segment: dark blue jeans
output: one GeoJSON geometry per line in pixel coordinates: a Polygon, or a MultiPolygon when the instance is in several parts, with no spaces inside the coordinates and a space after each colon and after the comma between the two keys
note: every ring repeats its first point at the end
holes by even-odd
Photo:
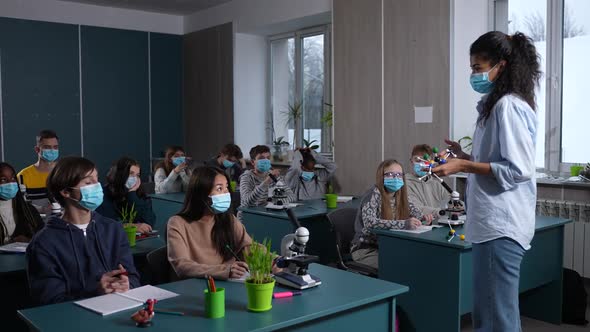
{"type": "Polygon", "coordinates": [[[519,244],[511,239],[505,237],[482,243],[472,245],[473,256],[473,326],[475,331],[488,332],[504,332],[521,331],[521,325],[519,307],[519,287],[520,267],[525,251],[519,244]]]}

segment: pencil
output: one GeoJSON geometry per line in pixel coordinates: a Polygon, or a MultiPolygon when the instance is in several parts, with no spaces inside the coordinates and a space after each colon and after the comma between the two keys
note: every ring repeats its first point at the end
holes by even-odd
{"type": "MultiPolygon", "coordinates": [[[[242,261],[232,249],[227,243],[225,247],[228,250],[236,260],[237,261],[242,261]]],[[[249,269],[245,269],[247,270],[248,273],[249,271],[249,269]]]]}
{"type": "Polygon", "coordinates": [[[184,312],[167,311],[167,310],[156,309],[155,308],[154,313],[157,313],[171,315],[183,316],[185,315],[184,312]]]}

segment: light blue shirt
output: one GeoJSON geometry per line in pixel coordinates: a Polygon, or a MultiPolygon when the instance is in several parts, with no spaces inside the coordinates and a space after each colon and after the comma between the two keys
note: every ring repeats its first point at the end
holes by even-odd
{"type": "MultiPolygon", "coordinates": [[[[466,192],[467,213],[466,230],[467,239],[474,243],[481,243],[503,237],[511,238],[521,245],[525,250],[529,250],[535,227],[536,182],[535,177],[535,142],[537,122],[536,114],[526,102],[516,95],[506,95],[497,102],[489,118],[483,123],[477,123],[473,139],[472,160],[476,162],[490,163],[493,175],[485,175],[469,174],[466,192]]],[[[477,106],[478,112],[482,111],[485,95],[477,106]]]]}

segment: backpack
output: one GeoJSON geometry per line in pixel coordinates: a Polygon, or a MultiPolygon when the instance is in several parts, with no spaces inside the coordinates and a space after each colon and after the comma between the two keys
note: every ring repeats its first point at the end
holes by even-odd
{"type": "Polygon", "coordinates": [[[587,299],[587,293],[584,286],[584,282],[580,274],[573,270],[565,268],[563,270],[563,291],[562,314],[562,319],[563,323],[578,325],[587,325],[588,321],[585,316],[586,315],[587,299]]]}

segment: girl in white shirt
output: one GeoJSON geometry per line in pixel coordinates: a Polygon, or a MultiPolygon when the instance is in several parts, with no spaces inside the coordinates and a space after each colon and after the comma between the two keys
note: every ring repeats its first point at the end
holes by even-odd
{"type": "Polygon", "coordinates": [[[183,148],[179,146],[172,146],[167,148],[164,160],[155,166],[155,174],[154,178],[155,184],[155,192],[159,194],[170,193],[185,192],[190,179],[191,172],[187,165],[190,163],[190,158],[187,158],[183,148]]]}

